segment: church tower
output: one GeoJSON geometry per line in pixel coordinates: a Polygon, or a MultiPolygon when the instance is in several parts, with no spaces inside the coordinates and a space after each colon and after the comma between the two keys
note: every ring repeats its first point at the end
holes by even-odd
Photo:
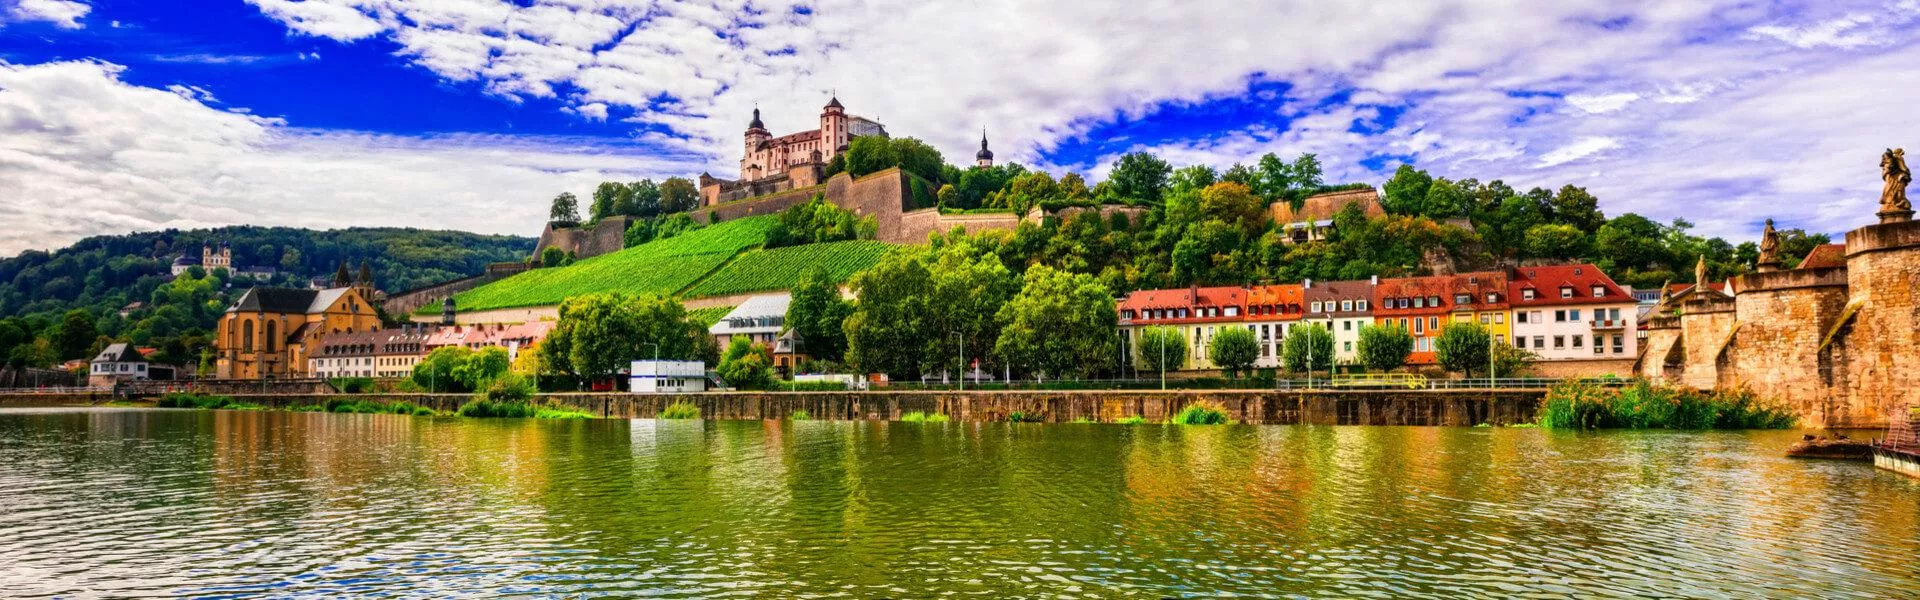
{"type": "Polygon", "coordinates": [[[821,117],[820,140],[823,150],[822,160],[829,160],[840,152],[849,143],[849,135],[847,127],[847,118],[843,105],[834,96],[829,102],[823,109],[821,117]]]}
{"type": "Polygon", "coordinates": [[[993,166],[993,154],[988,148],[988,142],[985,130],[983,130],[980,148],[976,155],[976,167],[987,168],[993,166]]]}
{"type": "Polygon", "coordinates": [[[761,150],[761,146],[771,138],[770,133],[765,128],[761,119],[760,110],[756,107],[753,111],[753,117],[746,131],[744,141],[744,150],[741,166],[741,180],[746,181],[757,180],[765,174],[767,156],[761,150]]]}

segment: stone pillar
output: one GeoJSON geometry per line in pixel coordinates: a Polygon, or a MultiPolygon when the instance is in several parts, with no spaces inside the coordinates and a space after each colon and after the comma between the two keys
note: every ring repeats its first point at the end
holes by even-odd
{"type": "Polygon", "coordinates": [[[1846,250],[1848,269],[1849,305],[1855,309],[1847,336],[1847,389],[1841,390],[1845,404],[1836,414],[1836,427],[1884,427],[1889,409],[1920,396],[1920,222],[1903,220],[1859,228],[1846,234],[1846,250]]]}
{"type": "Polygon", "coordinates": [[[1781,402],[1792,408],[1805,426],[1826,427],[1837,407],[1845,406],[1832,391],[1833,348],[1823,345],[1824,336],[1840,316],[1849,299],[1845,268],[1801,269],[1748,274],[1734,279],[1739,291],[1734,301],[1739,329],[1732,345],[1726,349],[1727,368],[1719,374],[1722,388],[1751,390],[1769,400],[1781,402]]]}

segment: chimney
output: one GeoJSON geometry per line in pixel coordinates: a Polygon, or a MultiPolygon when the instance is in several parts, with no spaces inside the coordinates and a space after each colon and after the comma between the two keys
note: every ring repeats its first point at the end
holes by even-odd
{"type": "Polygon", "coordinates": [[[1313,281],[1310,277],[1303,280],[1303,288],[1310,289],[1313,285],[1313,281]]]}
{"type": "Polygon", "coordinates": [[[1379,282],[1379,277],[1376,275],[1372,275],[1370,281],[1371,285],[1377,286],[1379,282]]]}

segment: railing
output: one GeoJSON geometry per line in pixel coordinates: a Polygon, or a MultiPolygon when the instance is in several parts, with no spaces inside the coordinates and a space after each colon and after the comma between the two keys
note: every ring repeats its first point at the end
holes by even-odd
{"type": "Polygon", "coordinates": [[[1590,327],[1594,329],[1621,329],[1626,327],[1627,323],[1626,319],[1594,319],[1589,322],[1590,327]]]}
{"type": "Polygon", "coordinates": [[[113,387],[79,386],[47,386],[41,387],[4,388],[0,390],[10,394],[65,394],[88,393],[109,393],[113,392],[113,387]]]}
{"type": "Polygon", "coordinates": [[[1336,375],[1328,382],[1329,386],[1339,388],[1395,388],[1418,389],[1430,386],[1429,379],[1422,375],[1406,373],[1385,373],[1383,374],[1362,374],[1336,375]]]}

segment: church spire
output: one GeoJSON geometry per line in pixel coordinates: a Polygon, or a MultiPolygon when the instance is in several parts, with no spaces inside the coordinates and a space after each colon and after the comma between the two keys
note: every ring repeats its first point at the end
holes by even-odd
{"type": "Polygon", "coordinates": [[[748,128],[749,130],[764,129],[763,123],[761,119],[760,109],[756,106],[753,110],[753,116],[748,128]]]}
{"type": "Polygon", "coordinates": [[[983,126],[980,149],[976,156],[976,166],[981,167],[992,167],[994,154],[989,150],[986,130],[983,126]]]}

